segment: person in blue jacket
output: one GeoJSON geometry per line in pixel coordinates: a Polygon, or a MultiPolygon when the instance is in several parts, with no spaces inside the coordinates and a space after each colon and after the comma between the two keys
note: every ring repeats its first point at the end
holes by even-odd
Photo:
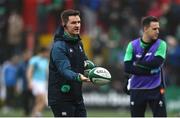
{"type": "Polygon", "coordinates": [[[50,107],[55,117],[61,117],[59,116],[68,117],[74,117],[72,116],[81,117],[86,117],[86,111],[83,100],[82,93],[82,82],[90,82],[89,78],[85,77],[83,74],[85,69],[84,65],[84,61],[88,60],[85,54],[81,40],[80,35],[79,37],[80,31],[81,21],[80,16],[80,12],[76,10],[68,9],[69,10],[64,10],[61,14],[61,25],[57,30],[54,37],[54,43],[52,44],[52,48],[50,53],[49,72],[48,93],[48,104],[50,107]]]}

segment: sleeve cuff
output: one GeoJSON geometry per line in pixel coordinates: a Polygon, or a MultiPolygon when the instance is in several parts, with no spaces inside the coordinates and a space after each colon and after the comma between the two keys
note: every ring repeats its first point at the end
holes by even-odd
{"type": "Polygon", "coordinates": [[[81,82],[80,75],[80,73],[78,73],[77,77],[74,79],[76,80],[80,82],[81,82]]]}

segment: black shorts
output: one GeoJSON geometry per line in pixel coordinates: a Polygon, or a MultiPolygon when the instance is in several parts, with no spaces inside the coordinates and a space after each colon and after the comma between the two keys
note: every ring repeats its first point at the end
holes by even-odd
{"type": "Polygon", "coordinates": [[[83,101],[79,102],[66,102],[60,103],[53,105],[50,106],[54,115],[54,117],[85,117],[87,116],[85,107],[83,101]]]}
{"type": "Polygon", "coordinates": [[[130,93],[130,102],[131,116],[134,117],[144,117],[146,108],[146,107],[148,104],[151,109],[154,117],[166,117],[167,115],[166,110],[165,99],[163,89],[164,88],[158,87],[157,88],[149,90],[131,90],[130,93]]]}

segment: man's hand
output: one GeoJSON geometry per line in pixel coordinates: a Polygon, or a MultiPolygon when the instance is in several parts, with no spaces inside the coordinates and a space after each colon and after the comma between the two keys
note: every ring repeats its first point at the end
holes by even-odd
{"type": "Polygon", "coordinates": [[[81,74],[80,73],[80,78],[82,82],[90,82],[90,79],[81,74]]]}

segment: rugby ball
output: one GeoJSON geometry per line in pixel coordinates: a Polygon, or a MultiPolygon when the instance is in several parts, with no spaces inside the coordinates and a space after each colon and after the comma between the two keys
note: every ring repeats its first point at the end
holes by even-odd
{"type": "Polygon", "coordinates": [[[88,75],[88,76],[92,83],[93,83],[97,85],[103,85],[107,84],[111,82],[111,76],[110,72],[106,69],[102,67],[96,67],[91,70],[90,71],[88,75]]]}

